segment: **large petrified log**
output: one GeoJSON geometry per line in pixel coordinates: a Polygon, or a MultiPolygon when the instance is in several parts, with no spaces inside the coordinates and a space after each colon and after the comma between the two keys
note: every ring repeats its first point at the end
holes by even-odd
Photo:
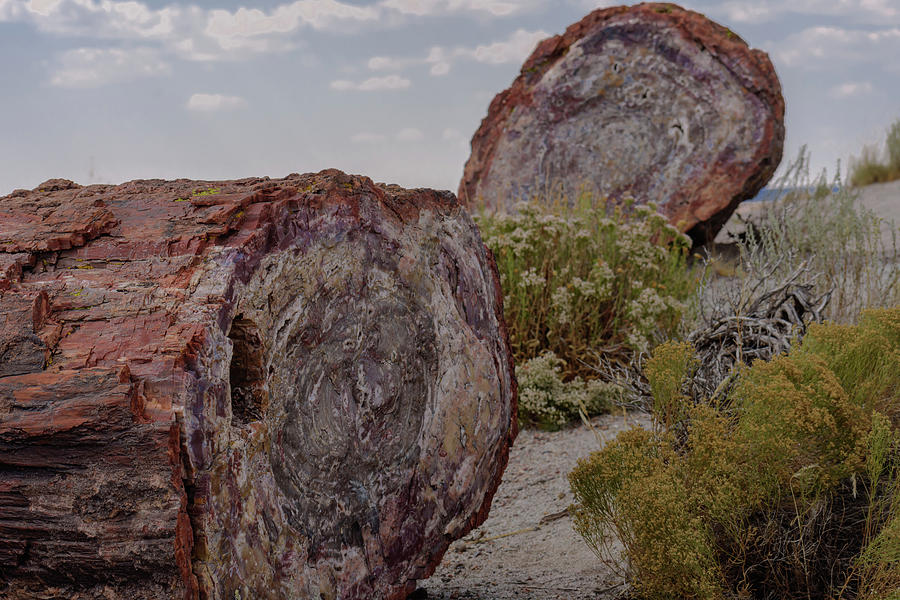
{"type": "Polygon", "coordinates": [[[221,182],[149,181],[83,187],[59,179],[0,199],[0,598],[214,599],[402,598],[432,572],[448,545],[484,519],[515,435],[515,387],[495,265],[470,218],[451,194],[374,184],[367,178],[327,170],[318,174],[221,182]]]}
{"type": "Polygon", "coordinates": [[[616,201],[631,197],[639,203],[655,203],[671,222],[700,243],[713,238],[740,202],[754,196],[771,177],[782,157],[784,104],[778,79],[766,53],[751,49],[736,34],[698,14],[671,4],[647,4],[596,10],[561,34],[542,41],[524,64],[512,86],[496,96],[472,141],[472,149],[458,191],[462,202],[504,210],[518,200],[540,195],[553,201],[587,191],[616,201]]]}

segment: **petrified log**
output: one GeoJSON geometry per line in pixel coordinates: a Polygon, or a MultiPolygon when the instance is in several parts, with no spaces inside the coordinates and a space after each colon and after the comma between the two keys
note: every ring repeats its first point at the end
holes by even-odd
{"type": "Polygon", "coordinates": [[[538,196],[554,201],[586,191],[616,201],[631,198],[641,204],[654,202],[673,224],[701,243],[713,237],[741,201],[753,197],[771,177],[782,157],[784,103],[778,79],[766,53],[751,49],[736,34],[701,15],[670,4],[645,3],[631,7],[615,7],[594,11],[559,35],[543,40],[524,64],[512,86],[496,96],[471,143],[472,149],[459,187],[459,198],[466,203],[505,211],[517,201],[538,196]]]}
{"type": "Polygon", "coordinates": [[[83,187],[59,179],[0,198],[0,597],[159,599],[404,598],[436,565],[449,544],[485,518],[516,432],[515,387],[495,264],[468,215],[451,194],[375,184],[366,178],[325,170],[318,174],[221,182],[147,181],[83,187]]]}

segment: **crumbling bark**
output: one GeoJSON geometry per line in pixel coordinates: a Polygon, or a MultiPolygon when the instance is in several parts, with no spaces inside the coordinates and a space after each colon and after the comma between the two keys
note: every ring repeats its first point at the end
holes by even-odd
{"type": "Polygon", "coordinates": [[[515,434],[515,387],[495,265],[472,222],[451,194],[374,184],[366,178],[328,170],[318,174],[221,182],[149,181],[83,187],[59,179],[0,199],[0,596],[7,598],[255,598],[402,598],[434,570],[447,546],[485,518],[515,434]]]}
{"type": "Polygon", "coordinates": [[[573,201],[583,191],[618,202],[631,198],[639,204],[655,203],[671,223],[700,243],[712,239],[741,201],[753,197],[768,182],[781,159],[784,135],[784,103],[778,78],[766,53],[751,49],[736,34],[701,15],[672,4],[649,3],[596,10],[561,34],[542,41],[526,61],[517,80],[492,100],[487,115],[472,139],[472,151],[459,187],[459,198],[467,204],[507,211],[517,200],[540,197],[546,202],[573,201]]]}

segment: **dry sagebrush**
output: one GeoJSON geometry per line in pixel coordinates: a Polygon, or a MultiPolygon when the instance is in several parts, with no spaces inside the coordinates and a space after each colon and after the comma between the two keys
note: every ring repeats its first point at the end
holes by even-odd
{"type": "Polygon", "coordinates": [[[747,367],[724,402],[698,403],[684,393],[685,381],[697,364],[690,344],[666,343],[656,351],[646,367],[655,402],[655,430],[631,430],[579,464],[569,477],[577,501],[573,509],[577,529],[603,560],[622,566],[640,597],[651,599],[799,598],[888,599],[900,588],[900,433],[900,311],[900,307],[865,312],[858,325],[812,325],[805,339],[789,353],[747,367]],[[624,548],[622,558],[611,554],[618,539],[624,548]]]}
{"type": "Polygon", "coordinates": [[[739,269],[750,273],[766,271],[764,264],[777,266],[768,276],[783,279],[803,267],[813,276],[807,279],[813,284],[812,293],[816,297],[832,292],[831,300],[821,316],[828,320],[845,323],[852,322],[864,308],[893,306],[900,302],[900,253],[897,243],[897,223],[887,223],[859,202],[859,191],[842,184],[839,172],[830,180],[824,172],[814,178],[809,175],[809,154],[802,148],[797,159],[788,165],[782,177],[774,184],[775,200],[765,205],[761,216],[748,224],[747,232],[738,245],[741,256],[739,269]],[[882,234],[884,228],[893,234],[886,239],[882,234]]]}

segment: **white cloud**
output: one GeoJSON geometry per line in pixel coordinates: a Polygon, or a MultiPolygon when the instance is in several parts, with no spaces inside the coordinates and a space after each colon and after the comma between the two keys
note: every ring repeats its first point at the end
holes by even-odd
{"type": "Polygon", "coordinates": [[[118,49],[80,48],[64,52],[57,59],[58,67],[51,78],[50,84],[61,87],[96,87],[111,83],[168,74],[170,70],[168,63],[163,60],[156,49],[143,47],[132,49],[118,49]]]}
{"type": "Polygon", "coordinates": [[[174,3],[159,9],[151,8],[143,2],[132,0],[27,0],[25,5],[37,28],[52,32],[125,37],[130,36],[169,38],[173,42],[200,34],[205,34],[226,49],[250,47],[259,47],[259,39],[291,33],[305,26],[318,30],[345,26],[347,22],[370,21],[377,19],[380,11],[377,7],[361,7],[334,0],[301,0],[279,5],[270,11],[241,7],[234,11],[219,9],[205,10],[195,5],[181,6],[174,3]]]}
{"type": "MultiPolygon", "coordinates": [[[[208,9],[199,3],[171,3],[158,9],[145,0],[0,0],[0,21],[17,21],[31,23],[38,31],[59,35],[88,37],[93,40],[106,39],[129,43],[154,41],[160,50],[188,60],[203,61],[245,59],[248,53],[266,53],[287,51],[297,47],[297,32],[305,29],[343,32],[355,25],[399,26],[416,16],[438,17],[453,14],[508,16],[538,7],[548,0],[382,0],[364,7],[350,0],[296,0],[284,3],[267,10],[243,7],[232,10],[217,8],[208,9]]],[[[381,67],[376,59],[373,70],[397,70],[406,66],[391,65],[389,58],[381,67]]],[[[449,64],[431,63],[434,75],[449,72],[449,64]]]]}
{"type": "MultiPolygon", "coordinates": [[[[621,4],[621,2],[617,2],[614,0],[566,0],[566,4],[577,7],[587,12],[600,8],[611,6],[615,4],[621,4]]],[[[687,3],[681,3],[685,8],[687,3]]]]}
{"type": "Polygon", "coordinates": [[[335,0],[299,0],[279,5],[269,11],[241,7],[234,11],[202,8],[196,4],[173,4],[158,9],[138,0],[0,0],[0,21],[14,20],[31,23],[36,29],[45,33],[127,41],[132,42],[136,39],[156,41],[162,50],[171,52],[190,60],[242,59],[248,52],[271,52],[288,50],[297,47],[291,35],[303,28],[319,30],[345,30],[350,24],[376,21],[384,9],[375,6],[363,7],[335,0]]]}
{"type": "Polygon", "coordinates": [[[469,140],[458,130],[454,128],[445,128],[442,133],[441,138],[449,146],[458,148],[464,151],[469,149],[469,140]]]}
{"type": "Polygon", "coordinates": [[[408,79],[395,75],[390,75],[385,77],[376,77],[367,79],[357,85],[357,89],[361,91],[376,91],[381,90],[404,89],[410,87],[411,83],[408,79]]]}
{"type": "Polygon", "coordinates": [[[410,80],[393,74],[382,77],[373,77],[357,83],[349,80],[335,80],[330,83],[331,89],[339,91],[375,91],[404,89],[409,88],[411,84],[410,80]]]}
{"type": "Polygon", "coordinates": [[[450,72],[451,64],[445,61],[441,61],[433,64],[430,70],[430,74],[434,76],[441,76],[446,75],[450,72]]]}
{"type": "Polygon", "coordinates": [[[350,138],[353,143],[360,144],[372,144],[384,142],[387,139],[385,135],[369,132],[362,132],[355,134],[350,138]]]}
{"type": "Polygon", "coordinates": [[[61,0],[28,0],[25,6],[30,12],[38,14],[42,16],[46,16],[56,9],[59,4],[60,4],[61,0]]]}
{"type": "Polygon", "coordinates": [[[414,142],[424,140],[424,135],[421,130],[414,128],[403,128],[395,134],[395,139],[402,142],[414,142]]]}
{"type": "Polygon", "coordinates": [[[725,22],[755,24],[770,22],[784,18],[790,14],[820,17],[825,16],[841,18],[844,22],[857,23],[884,24],[886,20],[894,19],[900,16],[900,10],[895,0],[792,0],[788,2],[781,0],[733,0],[726,2],[716,2],[706,6],[694,7],[717,17],[721,16],[725,22]]]}
{"type": "Polygon", "coordinates": [[[449,52],[442,47],[436,46],[431,48],[423,63],[431,65],[430,70],[430,74],[434,76],[442,76],[448,74],[451,68],[451,62],[453,59],[453,52],[449,52]]]}
{"type": "Polygon", "coordinates": [[[379,5],[406,15],[429,16],[465,12],[482,12],[494,16],[509,16],[534,7],[541,2],[535,0],[383,0],[379,5]]]}
{"type": "Polygon", "coordinates": [[[189,60],[201,62],[208,62],[222,59],[225,55],[216,48],[211,49],[205,48],[201,42],[194,38],[188,38],[174,43],[174,49],[177,54],[189,60]]]}
{"type": "Polygon", "coordinates": [[[186,106],[188,109],[196,111],[209,112],[221,110],[230,110],[242,108],[247,106],[246,100],[240,97],[218,94],[195,93],[189,99],[186,106]]]}
{"type": "Polygon", "coordinates": [[[788,66],[831,68],[840,63],[883,62],[883,57],[900,55],[900,27],[895,27],[873,31],[821,26],[809,28],[789,36],[783,41],[773,46],[775,57],[788,66]]]}
{"type": "Polygon", "coordinates": [[[436,16],[465,13],[510,16],[539,6],[547,0],[385,0],[366,6],[339,0],[296,0],[278,5],[269,10],[241,7],[233,11],[220,8],[207,9],[200,3],[171,3],[161,8],[155,8],[141,0],[0,0],[0,21],[20,20],[29,22],[42,31],[61,34],[108,38],[132,41],[136,38],[162,40],[169,47],[186,39],[204,37],[226,50],[245,49],[256,51],[282,50],[284,45],[270,38],[283,37],[306,27],[316,30],[343,30],[355,23],[377,23],[393,16],[393,24],[402,23],[405,16],[436,16]]]}
{"type": "Polygon", "coordinates": [[[18,0],[0,0],[0,22],[11,21],[20,18],[20,14],[22,11],[22,7],[18,0]]]}
{"type": "MultiPolygon", "coordinates": [[[[364,131],[351,135],[350,141],[356,144],[381,144],[386,142],[390,139],[387,135],[371,132],[364,131]]],[[[422,131],[416,128],[408,127],[410,128],[404,128],[398,131],[390,137],[399,142],[415,142],[423,140],[425,136],[422,131]]]]}
{"type": "Polygon", "coordinates": [[[334,90],[340,91],[344,91],[353,90],[357,88],[357,84],[352,81],[346,80],[335,80],[330,83],[330,88],[334,90]]]}
{"type": "Polygon", "coordinates": [[[269,13],[256,9],[239,8],[234,12],[219,9],[210,11],[205,34],[214,39],[226,50],[241,48],[260,49],[267,43],[266,36],[289,34],[305,26],[318,30],[326,29],[338,23],[369,21],[377,19],[379,12],[376,8],[355,6],[332,0],[298,0],[290,4],[280,5],[269,13]]]}
{"type": "Polygon", "coordinates": [[[176,22],[188,24],[188,14],[201,9],[182,9],[176,6],[170,6],[155,10],[140,2],[135,1],[91,0],[29,0],[24,6],[26,10],[20,13],[20,17],[31,21],[37,29],[50,33],[119,39],[132,41],[136,38],[147,39],[164,39],[172,36],[176,29],[176,22]]]}
{"type": "Polygon", "coordinates": [[[518,29],[505,40],[478,46],[473,48],[459,47],[448,49],[438,46],[432,47],[424,58],[397,58],[378,56],[369,59],[368,66],[371,70],[401,70],[418,65],[430,65],[430,75],[441,76],[449,73],[454,62],[460,60],[469,60],[494,65],[512,63],[523,63],[540,41],[550,36],[543,30],[531,31],[518,29]]]}
{"type": "Polygon", "coordinates": [[[769,21],[775,18],[776,15],[780,15],[782,11],[781,7],[772,5],[765,2],[728,2],[721,5],[717,12],[725,15],[728,22],[756,24],[769,21]]]}
{"type": "Polygon", "coordinates": [[[838,98],[846,98],[870,94],[874,89],[871,83],[866,81],[867,82],[847,82],[833,87],[829,90],[829,94],[833,97],[838,98]]]}
{"type": "Polygon", "coordinates": [[[536,47],[539,42],[550,35],[542,30],[534,31],[519,29],[512,34],[507,40],[486,45],[481,45],[469,52],[470,57],[479,62],[491,64],[520,63],[524,61],[536,47]]]}
{"type": "Polygon", "coordinates": [[[392,70],[401,70],[421,62],[414,59],[393,58],[384,56],[376,56],[369,59],[367,63],[368,68],[375,71],[392,70]]]}

